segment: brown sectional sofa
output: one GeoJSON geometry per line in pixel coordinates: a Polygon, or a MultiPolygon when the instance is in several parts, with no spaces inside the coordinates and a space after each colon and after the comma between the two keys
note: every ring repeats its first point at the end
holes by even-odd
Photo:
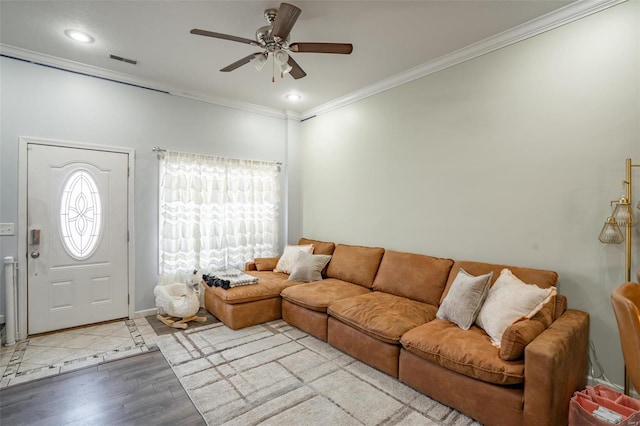
{"type": "MultiPolygon", "coordinates": [[[[550,325],[528,344],[520,342],[524,356],[505,361],[501,356],[501,349],[494,347],[484,330],[474,325],[467,332],[451,322],[436,318],[436,314],[460,268],[475,276],[493,272],[493,283],[505,265],[453,260],[387,250],[301,239],[299,244],[314,244],[314,254],[333,254],[323,274],[324,280],[311,283],[289,282],[287,274],[272,272],[278,259],[257,259],[247,265],[247,272],[260,278],[258,284],[228,289],[206,288],[205,307],[228,326],[235,329],[280,318],[343,351],[487,425],[562,425],[567,423],[569,402],[573,392],[586,386],[589,318],[587,313],[566,308],[566,297],[557,295],[534,317],[509,328],[509,334],[527,335],[527,321],[535,322],[537,316],[543,316],[550,325]]],[[[544,288],[556,285],[557,274],[551,271],[509,266],[510,270],[523,281],[544,288]]]]}

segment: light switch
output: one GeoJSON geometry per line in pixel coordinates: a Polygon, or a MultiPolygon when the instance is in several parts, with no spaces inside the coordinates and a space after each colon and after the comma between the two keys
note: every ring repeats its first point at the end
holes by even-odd
{"type": "Polygon", "coordinates": [[[0,223],[0,236],[10,235],[14,235],[15,233],[15,224],[13,223],[0,223]]]}

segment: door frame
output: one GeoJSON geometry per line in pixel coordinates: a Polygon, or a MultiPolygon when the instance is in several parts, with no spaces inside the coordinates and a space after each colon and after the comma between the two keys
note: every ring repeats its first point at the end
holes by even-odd
{"type": "Polygon", "coordinates": [[[122,147],[101,145],[78,142],[20,136],[18,150],[18,212],[17,235],[18,240],[17,309],[16,340],[23,340],[28,337],[27,318],[28,305],[27,300],[28,281],[27,274],[27,238],[28,234],[27,209],[27,190],[28,144],[34,144],[50,146],[122,153],[128,155],[128,209],[127,213],[128,229],[128,288],[129,298],[128,311],[129,319],[134,318],[135,310],[135,261],[134,200],[135,150],[122,147]]]}

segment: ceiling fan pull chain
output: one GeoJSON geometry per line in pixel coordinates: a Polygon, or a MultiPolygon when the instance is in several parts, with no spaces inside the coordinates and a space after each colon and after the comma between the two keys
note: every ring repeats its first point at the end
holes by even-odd
{"type": "MultiPolygon", "coordinates": [[[[272,83],[275,83],[275,58],[273,58],[272,65],[272,83]]],[[[271,55],[272,57],[274,56],[272,55],[271,55]]]]}

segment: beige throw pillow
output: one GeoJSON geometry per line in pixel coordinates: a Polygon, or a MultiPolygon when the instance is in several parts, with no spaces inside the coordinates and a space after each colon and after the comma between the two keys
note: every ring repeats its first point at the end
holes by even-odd
{"type": "Polygon", "coordinates": [[[494,346],[500,347],[503,333],[510,325],[522,318],[532,318],[556,293],[556,288],[552,287],[543,289],[534,284],[527,284],[518,279],[509,269],[503,269],[499,277],[491,288],[476,320],[476,324],[483,329],[489,335],[494,346]]]}
{"type": "Polygon", "coordinates": [[[283,254],[280,258],[273,272],[280,272],[290,274],[293,267],[296,261],[299,252],[313,253],[313,244],[307,245],[287,245],[284,250],[283,254]]]}
{"type": "Polygon", "coordinates": [[[475,276],[469,274],[461,268],[454,279],[446,296],[439,308],[436,314],[437,318],[450,321],[454,323],[464,330],[468,330],[474,322],[483,304],[488,293],[493,272],[485,275],[475,276]]]}
{"type": "Polygon", "coordinates": [[[304,252],[298,252],[297,259],[292,269],[289,279],[290,281],[309,282],[319,281],[323,279],[321,272],[325,265],[330,261],[331,257],[330,255],[315,255],[304,252]]]}

